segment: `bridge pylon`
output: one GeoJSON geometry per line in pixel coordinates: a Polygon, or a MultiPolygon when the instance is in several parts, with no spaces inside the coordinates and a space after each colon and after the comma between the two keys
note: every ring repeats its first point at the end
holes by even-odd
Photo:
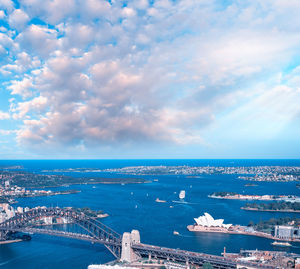
{"type": "Polygon", "coordinates": [[[121,261],[130,262],[136,261],[139,257],[133,250],[131,246],[135,244],[139,244],[140,242],[140,234],[138,230],[132,230],[131,233],[127,232],[123,233],[122,242],[121,261]]]}
{"type": "Polygon", "coordinates": [[[4,241],[7,240],[7,232],[5,231],[0,231],[0,241],[4,241]]]}

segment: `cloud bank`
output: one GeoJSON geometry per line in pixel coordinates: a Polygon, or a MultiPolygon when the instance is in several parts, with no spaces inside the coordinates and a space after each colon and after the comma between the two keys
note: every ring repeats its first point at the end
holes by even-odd
{"type": "Polygon", "coordinates": [[[232,125],[235,132],[244,134],[245,140],[249,136],[267,140],[270,132],[277,134],[288,124],[298,121],[300,112],[299,67],[299,1],[235,1],[222,5],[220,1],[190,0],[175,1],[167,0],[112,1],[100,0],[45,0],[41,6],[39,0],[19,0],[18,6],[9,0],[0,0],[0,8],[0,45],[1,65],[0,72],[2,88],[11,95],[9,109],[0,112],[0,120],[14,120],[18,130],[14,133],[19,144],[41,148],[56,145],[75,147],[79,145],[83,147],[156,144],[176,145],[197,144],[205,147],[213,145],[221,138],[215,134],[224,129],[229,137],[232,133],[226,130],[232,125]],[[269,126],[264,130],[252,132],[260,126],[269,126]]]}

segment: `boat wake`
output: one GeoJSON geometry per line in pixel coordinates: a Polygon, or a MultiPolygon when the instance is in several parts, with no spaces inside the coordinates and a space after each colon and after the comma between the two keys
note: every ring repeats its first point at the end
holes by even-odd
{"type": "Polygon", "coordinates": [[[194,236],[181,234],[180,233],[176,236],[179,236],[187,238],[196,237],[194,236]]]}
{"type": "Polygon", "coordinates": [[[174,203],[183,204],[199,204],[197,203],[188,202],[184,201],[179,201],[181,200],[177,201],[173,200],[172,202],[174,203]]]}

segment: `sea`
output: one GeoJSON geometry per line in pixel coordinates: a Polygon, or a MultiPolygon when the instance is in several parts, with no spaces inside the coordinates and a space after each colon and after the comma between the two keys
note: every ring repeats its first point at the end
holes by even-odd
{"type": "MultiPolygon", "coordinates": [[[[268,239],[243,235],[210,234],[189,232],[186,226],[194,223],[194,219],[208,212],[216,219],[224,219],[224,223],[247,225],[251,220],[255,223],[264,220],[288,216],[293,217],[299,217],[299,213],[284,213],[243,211],[239,208],[244,205],[245,201],[212,199],[207,196],[216,191],[228,191],[246,194],[271,194],[300,195],[300,189],[296,188],[296,182],[254,182],[259,186],[253,187],[244,187],[248,182],[244,180],[238,179],[238,175],[202,175],[192,178],[182,175],[135,176],[149,180],[152,183],[138,184],[112,184],[78,185],[56,188],[51,190],[76,189],[82,191],[76,194],[52,196],[46,197],[22,198],[13,206],[32,207],[40,206],[79,207],[89,207],[94,210],[102,210],[110,216],[100,220],[120,234],[136,229],[140,231],[141,242],[149,244],[219,255],[223,252],[225,247],[227,252],[238,252],[242,249],[274,250],[291,252],[300,254],[300,243],[293,243],[292,247],[277,247],[270,245],[273,241],[268,239]],[[180,190],[186,190],[185,204],[174,203],[178,198],[180,190]],[[168,201],[165,203],[155,203],[156,198],[168,201]],[[178,231],[180,235],[173,235],[174,231],[178,231]]],[[[103,264],[115,259],[104,246],[71,239],[34,234],[31,241],[0,245],[0,268],[73,268],[86,268],[91,264],[103,264]]],[[[69,175],[77,177],[122,177],[127,178],[132,176],[118,174],[94,172],[66,172],[65,169],[88,168],[98,169],[117,168],[132,166],[180,165],[197,166],[253,166],[270,165],[287,166],[300,166],[300,160],[182,160],[157,160],[12,160],[0,161],[0,166],[22,165],[25,171],[41,174],[51,173],[69,175]],[[48,172],[55,169],[57,172],[48,172]],[[56,170],[65,170],[60,172],[56,170]]]]}

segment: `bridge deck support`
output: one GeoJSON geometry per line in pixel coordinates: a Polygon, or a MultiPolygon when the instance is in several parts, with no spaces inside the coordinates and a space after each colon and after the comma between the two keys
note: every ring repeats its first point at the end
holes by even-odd
{"type": "Polygon", "coordinates": [[[3,231],[0,231],[0,241],[5,241],[7,238],[7,232],[3,231]]]}
{"type": "Polygon", "coordinates": [[[136,244],[140,243],[140,234],[138,230],[132,230],[132,232],[131,233],[127,232],[124,233],[122,239],[122,246],[121,257],[121,261],[130,262],[136,261],[139,257],[133,250],[131,246],[134,244],[136,244]]]}

